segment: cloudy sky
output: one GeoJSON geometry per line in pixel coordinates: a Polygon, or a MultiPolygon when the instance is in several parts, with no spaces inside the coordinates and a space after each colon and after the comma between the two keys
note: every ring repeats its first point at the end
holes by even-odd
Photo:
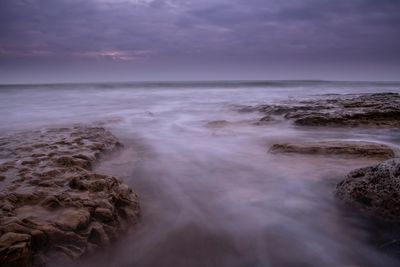
{"type": "Polygon", "coordinates": [[[52,82],[163,80],[278,79],[392,80],[400,80],[400,0],[394,0],[0,0],[0,83],[21,82],[52,82]]]}

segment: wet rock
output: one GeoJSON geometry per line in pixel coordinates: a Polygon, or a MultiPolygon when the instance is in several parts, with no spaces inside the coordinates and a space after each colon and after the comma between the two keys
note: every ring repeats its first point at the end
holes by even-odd
{"type": "Polygon", "coordinates": [[[97,207],[94,213],[94,217],[100,221],[106,223],[114,221],[114,219],[113,214],[111,210],[106,208],[103,208],[97,207]]]}
{"type": "Polygon", "coordinates": [[[355,127],[356,126],[368,126],[391,127],[400,127],[400,108],[396,110],[377,110],[373,109],[369,111],[361,110],[355,113],[349,113],[346,109],[342,112],[338,112],[334,113],[321,115],[317,113],[313,114],[304,114],[298,118],[294,120],[295,124],[305,126],[341,126],[339,125],[355,127]]]}
{"type": "Polygon", "coordinates": [[[0,260],[1,266],[15,266],[15,267],[19,266],[23,267],[31,265],[31,258],[32,254],[31,245],[31,236],[26,234],[22,234],[18,233],[9,232],[4,234],[0,237],[0,260]]]}
{"type": "Polygon", "coordinates": [[[99,178],[99,179],[92,182],[87,185],[90,191],[94,192],[98,192],[104,190],[107,185],[107,181],[103,179],[99,178]]]}
{"type": "Polygon", "coordinates": [[[11,182],[0,191],[0,266],[29,266],[33,264],[45,264],[49,259],[60,258],[76,259],[82,255],[109,243],[137,221],[139,208],[136,194],[116,177],[98,174],[91,171],[92,164],[100,155],[113,150],[121,145],[111,133],[100,127],[73,126],[75,127],[47,129],[43,131],[31,131],[0,138],[0,175],[11,182]]]}
{"type": "Polygon", "coordinates": [[[108,245],[110,241],[108,236],[104,229],[103,225],[102,224],[97,222],[93,222],[91,225],[91,228],[88,240],[89,240],[89,242],[95,245],[100,246],[104,245],[108,245]]]}
{"type": "Polygon", "coordinates": [[[46,208],[50,210],[52,209],[56,209],[62,207],[62,202],[55,196],[49,196],[40,203],[41,206],[46,208]]]}
{"type": "Polygon", "coordinates": [[[393,158],[395,155],[394,151],[386,145],[368,142],[357,142],[335,141],[323,141],[325,142],[281,143],[275,144],[271,146],[270,151],[272,153],[295,153],[302,154],[325,155],[338,155],[351,156],[372,158],[387,159],[393,158]]]}
{"type": "Polygon", "coordinates": [[[356,208],[384,219],[400,221],[400,158],[395,158],[383,162],[377,165],[355,170],[349,173],[346,178],[337,185],[336,192],[337,197],[347,204],[356,208]]]}
{"type": "Polygon", "coordinates": [[[373,94],[328,96],[323,98],[311,101],[293,101],[289,103],[285,103],[273,105],[261,105],[251,108],[247,107],[245,111],[257,111],[263,114],[263,118],[260,119],[260,123],[272,116],[281,116],[286,119],[292,121],[295,125],[304,126],[329,126],[336,127],[340,126],[351,127],[365,126],[376,127],[395,128],[400,127],[400,94],[396,93],[381,93],[377,94],[373,94]]]}
{"type": "Polygon", "coordinates": [[[56,159],[56,163],[60,164],[60,165],[65,167],[78,166],[89,170],[91,169],[91,165],[89,161],[90,160],[80,158],[64,156],[56,159]]]}
{"type": "Polygon", "coordinates": [[[257,120],[251,119],[245,119],[243,120],[232,120],[234,121],[220,120],[210,121],[205,124],[205,128],[206,127],[212,130],[216,130],[225,128],[230,127],[247,126],[250,124],[257,123],[257,120]]]}
{"type": "Polygon", "coordinates": [[[206,124],[206,127],[215,128],[222,127],[227,125],[230,123],[226,120],[214,120],[216,121],[211,121],[206,124]]]}
{"type": "Polygon", "coordinates": [[[89,222],[90,218],[90,213],[88,210],[84,209],[68,209],[63,211],[62,210],[62,214],[60,214],[59,219],[54,221],[54,225],[63,230],[70,231],[78,231],[78,230],[86,228],[89,222]]]}

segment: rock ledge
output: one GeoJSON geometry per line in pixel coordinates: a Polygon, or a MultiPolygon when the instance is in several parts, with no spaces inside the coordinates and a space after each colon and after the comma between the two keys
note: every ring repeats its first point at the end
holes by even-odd
{"type": "Polygon", "coordinates": [[[396,128],[400,127],[400,94],[396,93],[378,93],[374,94],[348,95],[323,96],[322,99],[302,101],[290,101],[287,103],[268,105],[260,105],[252,107],[242,107],[238,111],[247,112],[259,111],[263,115],[258,124],[263,124],[274,121],[279,118],[291,121],[298,126],[319,126],[342,127],[367,127],[396,128]]]}
{"type": "Polygon", "coordinates": [[[392,149],[388,146],[380,144],[369,142],[340,141],[339,141],[324,141],[320,142],[309,142],[287,143],[280,143],[272,145],[270,149],[270,153],[294,153],[301,154],[324,155],[336,155],[371,158],[386,159],[394,158],[395,154],[392,149]]]}

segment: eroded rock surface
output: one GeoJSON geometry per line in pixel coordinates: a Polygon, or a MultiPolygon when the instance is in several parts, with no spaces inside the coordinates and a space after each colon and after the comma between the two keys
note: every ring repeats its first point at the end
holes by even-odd
{"type": "Polygon", "coordinates": [[[244,112],[260,111],[264,116],[260,119],[260,123],[272,121],[277,118],[282,118],[293,121],[294,124],[302,126],[341,126],[352,127],[361,126],[384,127],[388,128],[393,127],[400,127],[400,94],[396,93],[380,93],[376,94],[350,95],[338,95],[326,96],[322,99],[306,101],[291,102],[273,105],[261,105],[253,107],[243,107],[238,110],[244,112]]]}
{"type": "Polygon", "coordinates": [[[91,169],[94,162],[104,153],[116,149],[120,144],[111,133],[100,127],[75,126],[68,128],[61,128],[27,132],[0,138],[0,174],[2,178],[0,194],[0,266],[21,266],[44,265],[51,257],[74,259],[86,253],[108,244],[130,225],[134,224],[137,220],[139,208],[136,194],[116,177],[94,173],[91,169]]]}
{"type": "Polygon", "coordinates": [[[290,153],[307,154],[328,155],[332,155],[351,156],[372,158],[385,159],[393,158],[395,155],[394,151],[388,146],[382,144],[378,144],[369,142],[357,142],[335,141],[322,141],[320,142],[278,143],[271,146],[270,151],[272,153],[290,153]]]}
{"type": "Polygon", "coordinates": [[[394,158],[374,166],[358,169],[350,172],[346,178],[337,185],[336,194],[339,199],[350,205],[382,218],[391,220],[400,221],[400,158],[394,158]]]}

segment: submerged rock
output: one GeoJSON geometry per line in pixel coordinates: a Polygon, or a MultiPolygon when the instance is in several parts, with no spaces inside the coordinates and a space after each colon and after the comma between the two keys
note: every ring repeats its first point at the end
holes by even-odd
{"type": "Polygon", "coordinates": [[[400,158],[394,158],[374,166],[358,169],[349,173],[346,178],[337,185],[336,192],[337,197],[346,203],[368,213],[370,213],[384,219],[400,221],[400,158]]]}
{"type": "Polygon", "coordinates": [[[280,116],[291,121],[295,124],[301,126],[339,126],[352,127],[363,126],[393,128],[400,127],[400,94],[396,93],[380,93],[376,94],[351,95],[333,96],[329,96],[322,99],[294,102],[272,105],[262,105],[251,108],[247,106],[246,111],[257,111],[262,113],[264,117],[260,119],[261,123],[265,118],[269,119],[272,116],[280,116]]]}
{"type": "Polygon", "coordinates": [[[213,128],[217,128],[225,126],[229,124],[230,123],[226,120],[218,120],[214,121],[211,121],[206,124],[206,127],[213,128]]]}
{"type": "Polygon", "coordinates": [[[16,135],[0,138],[0,169],[0,174],[4,181],[0,183],[1,188],[0,195],[0,266],[25,266],[40,265],[47,262],[51,257],[62,257],[74,259],[97,248],[107,245],[129,226],[137,221],[139,210],[137,195],[116,177],[91,172],[92,164],[103,154],[116,148],[121,145],[111,133],[100,127],[74,126],[76,127],[51,129],[21,133],[16,135]]]}
{"type": "Polygon", "coordinates": [[[270,149],[270,152],[275,153],[291,153],[306,154],[329,155],[340,155],[362,157],[375,158],[386,159],[393,158],[395,154],[392,149],[388,146],[382,144],[378,144],[369,142],[360,142],[338,141],[324,141],[320,142],[314,142],[292,143],[283,143],[273,144],[270,149]]]}

